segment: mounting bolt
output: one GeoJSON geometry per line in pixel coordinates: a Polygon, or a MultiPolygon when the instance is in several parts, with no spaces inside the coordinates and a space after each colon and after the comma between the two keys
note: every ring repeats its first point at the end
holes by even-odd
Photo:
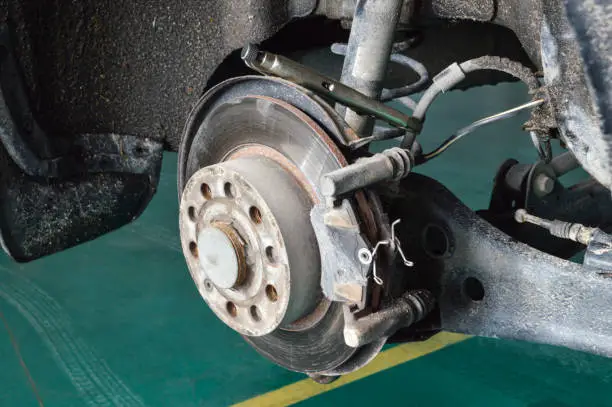
{"type": "Polygon", "coordinates": [[[381,338],[389,337],[401,328],[407,327],[425,318],[432,310],[435,304],[435,297],[427,290],[421,289],[408,292],[377,312],[356,319],[347,307],[344,308],[345,324],[343,332],[345,345],[355,348],[365,345],[381,338]]]}
{"type": "Polygon", "coordinates": [[[535,192],[540,195],[543,196],[550,194],[554,189],[555,184],[555,180],[546,174],[542,173],[536,176],[533,183],[533,187],[535,192]]]}
{"type": "Polygon", "coordinates": [[[329,197],[337,197],[353,191],[368,187],[378,183],[390,181],[398,181],[406,177],[410,172],[414,166],[414,158],[409,151],[397,147],[393,147],[370,157],[362,158],[350,165],[326,174],[322,177],[320,187],[324,196],[329,197]]]}

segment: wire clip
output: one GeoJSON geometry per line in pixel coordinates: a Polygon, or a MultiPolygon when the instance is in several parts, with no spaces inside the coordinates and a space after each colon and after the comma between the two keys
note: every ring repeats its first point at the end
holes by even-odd
{"type": "Polygon", "coordinates": [[[413,267],[414,263],[407,259],[401,247],[401,243],[395,232],[396,226],[401,223],[401,219],[396,219],[391,226],[391,238],[377,242],[377,243],[372,251],[366,248],[359,249],[358,255],[359,261],[366,266],[372,264],[373,270],[373,279],[377,284],[382,286],[384,282],[377,273],[376,259],[378,251],[381,246],[390,246],[392,251],[398,253],[406,267],[413,267]]]}

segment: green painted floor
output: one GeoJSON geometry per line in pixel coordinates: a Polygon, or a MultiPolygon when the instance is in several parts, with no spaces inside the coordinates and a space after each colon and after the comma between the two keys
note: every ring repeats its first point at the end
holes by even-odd
{"type": "MultiPolygon", "coordinates": [[[[0,406],[140,406],[227,406],[305,378],[270,364],[214,317],[194,289],[183,261],[177,232],[176,154],[166,154],[159,191],[145,214],[136,222],[98,240],[27,265],[17,265],[4,256],[0,261],[0,406]]],[[[612,406],[612,360],[553,347],[489,339],[473,339],[302,402],[305,406],[365,405],[450,406],[522,406],[529,407],[612,406]]],[[[536,156],[526,135],[515,130],[521,118],[475,133],[423,169],[438,178],[475,208],[486,207],[495,170],[503,159],[511,157],[531,160],[536,156]]],[[[526,101],[521,85],[509,84],[443,95],[428,115],[428,124],[422,138],[426,150],[469,121],[526,101]]]]}

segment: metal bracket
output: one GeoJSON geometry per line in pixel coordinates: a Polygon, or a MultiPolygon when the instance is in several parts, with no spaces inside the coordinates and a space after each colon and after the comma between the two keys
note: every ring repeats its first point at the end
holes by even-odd
{"type": "Polygon", "coordinates": [[[582,249],[580,245],[570,241],[551,236],[543,230],[528,224],[516,224],[513,214],[516,209],[523,208],[537,216],[601,227],[605,230],[612,225],[612,201],[610,191],[593,179],[588,179],[570,187],[564,187],[559,178],[578,166],[576,159],[568,152],[555,157],[549,164],[541,161],[533,165],[521,164],[514,160],[508,160],[499,170],[496,178],[489,209],[478,213],[506,233],[527,244],[559,257],[569,258],[582,249]]]}
{"type": "Polygon", "coordinates": [[[324,294],[328,299],[357,305],[360,309],[365,306],[366,296],[370,266],[360,262],[358,253],[363,250],[368,250],[368,245],[361,233],[357,219],[349,201],[344,199],[339,207],[328,208],[325,204],[317,204],[312,208],[310,216],[321,254],[321,286],[324,294]]]}
{"type": "Polygon", "coordinates": [[[403,223],[401,231],[406,255],[415,261],[414,270],[422,280],[419,286],[432,290],[438,299],[441,320],[440,329],[481,336],[516,339],[558,345],[612,357],[612,315],[606,311],[612,308],[612,280],[590,268],[551,256],[517,241],[484,221],[435,180],[412,173],[402,183],[401,194],[390,203],[389,212],[393,217],[407,216],[411,213],[419,213],[418,217],[411,217],[411,222],[403,223]]]}

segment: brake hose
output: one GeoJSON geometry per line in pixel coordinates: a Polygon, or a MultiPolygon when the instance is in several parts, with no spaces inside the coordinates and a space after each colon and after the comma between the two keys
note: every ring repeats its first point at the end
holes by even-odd
{"type": "MultiPolygon", "coordinates": [[[[425,92],[419,101],[413,113],[413,118],[423,122],[427,111],[435,99],[439,94],[450,90],[455,86],[464,80],[467,73],[483,70],[494,70],[506,73],[524,82],[528,87],[530,93],[533,93],[539,86],[538,80],[531,70],[520,63],[509,59],[493,56],[484,56],[466,61],[460,64],[454,63],[449,66],[434,77],[433,83],[425,92]]],[[[407,131],[401,146],[407,148],[411,148],[416,137],[416,132],[412,131],[407,131]]]]}

